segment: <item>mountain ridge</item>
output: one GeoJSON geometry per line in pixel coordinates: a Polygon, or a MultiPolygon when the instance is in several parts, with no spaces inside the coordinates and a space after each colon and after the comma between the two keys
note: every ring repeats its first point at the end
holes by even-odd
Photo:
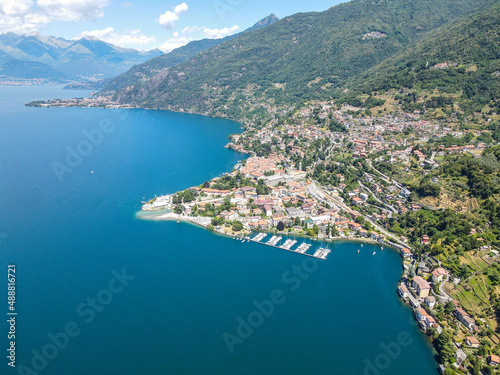
{"type": "Polygon", "coordinates": [[[214,47],[222,43],[235,38],[244,33],[257,30],[271,25],[279,20],[273,13],[256,23],[251,27],[242,32],[219,39],[206,39],[191,41],[186,45],[173,50],[165,54],[152,59],[133,67],[128,71],[110,80],[103,89],[103,91],[113,91],[122,89],[134,83],[137,79],[142,80],[148,79],[164,70],[179,64],[187,60],[204,51],[214,47]]]}
{"type": "Polygon", "coordinates": [[[13,80],[36,79],[47,80],[56,83],[83,80],[93,80],[101,78],[110,78],[127,70],[136,63],[140,63],[163,53],[159,50],[143,51],[118,47],[95,38],[86,37],[75,40],[69,40],[52,36],[43,36],[37,33],[22,35],[11,33],[0,34],[0,50],[2,54],[0,64],[9,63],[8,67],[0,66],[0,78],[13,80]],[[25,73],[21,67],[28,67],[25,73]],[[29,67],[37,67],[33,70],[29,67]]]}
{"type": "Polygon", "coordinates": [[[280,111],[287,107],[299,105],[309,100],[324,100],[339,96],[350,80],[399,52],[423,37],[429,32],[472,12],[490,1],[457,0],[418,0],[409,1],[397,0],[375,2],[362,0],[356,0],[337,5],[323,12],[299,13],[285,18],[263,29],[241,35],[205,51],[142,82],[138,82],[116,93],[115,99],[121,102],[152,108],[191,112],[240,120],[245,117],[258,118],[263,112],[280,111]]]}

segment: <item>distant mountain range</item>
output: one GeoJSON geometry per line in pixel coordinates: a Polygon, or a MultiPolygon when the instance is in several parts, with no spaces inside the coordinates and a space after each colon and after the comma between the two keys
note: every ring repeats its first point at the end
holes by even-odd
{"type": "MultiPolygon", "coordinates": [[[[323,12],[301,13],[290,16],[259,30],[243,33],[197,54],[180,63],[162,66],[159,70],[150,69],[143,75],[134,70],[121,75],[128,78],[125,85],[107,86],[108,90],[115,90],[115,100],[144,107],[197,113],[240,120],[276,116],[285,112],[293,106],[299,106],[310,100],[326,100],[387,87],[404,87],[402,74],[420,67],[421,58],[430,59],[423,63],[440,64],[438,68],[424,72],[420,78],[441,76],[441,80],[434,84],[446,86],[448,73],[451,77],[458,72],[439,68],[443,66],[464,70],[468,78],[481,73],[482,66],[489,65],[484,74],[496,83],[487,86],[498,91],[498,21],[498,0],[354,0],[333,7],[323,12]],[[477,67],[461,68],[457,65],[464,61],[477,67]],[[388,73],[401,81],[390,82],[388,73]],[[481,27],[481,22],[489,14],[485,27],[481,27]],[[481,62],[482,56],[490,60],[481,62]]],[[[161,57],[145,63],[143,67],[150,67],[152,62],[167,58],[161,57]]],[[[473,87],[482,83],[472,80],[473,87]]],[[[460,86],[456,86],[457,94],[461,95],[460,86]]]]}
{"type": "Polygon", "coordinates": [[[58,83],[76,81],[89,81],[113,77],[129,69],[134,65],[138,64],[157,56],[162,55],[161,51],[157,49],[145,52],[132,49],[121,48],[94,38],[89,37],[76,40],[68,40],[51,36],[43,36],[39,34],[21,35],[13,33],[0,34],[0,81],[5,80],[19,81],[28,80],[38,80],[45,82],[58,83]]]}
{"type": "Polygon", "coordinates": [[[227,41],[235,38],[244,33],[261,29],[274,23],[280,20],[273,14],[264,18],[248,29],[242,32],[219,39],[206,39],[193,41],[182,47],[176,49],[164,55],[159,56],[140,65],[135,66],[125,73],[113,79],[105,86],[104,91],[108,91],[119,90],[138,82],[144,82],[169,68],[181,63],[191,58],[200,53],[227,41]]]}

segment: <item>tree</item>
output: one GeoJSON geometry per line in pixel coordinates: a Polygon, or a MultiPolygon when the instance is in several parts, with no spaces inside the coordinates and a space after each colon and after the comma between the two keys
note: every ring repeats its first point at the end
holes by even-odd
{"type": "Polygon", "coordinates": [[[441,362],[446,362],[454,357],[455,350],[450,334],[445,331],[439,335],[435,341],[435,344],[440,356],[441,362]]]}
{"type": "Polygon", "coordinates": [[[174,212],[177,214],[181,214],[182,212],[182,206],[179,204],[177,204],[174,209],[174,212]]]}
{"type": "Polygon", "coordinates": [[[277,225],[277,229],[280,231],[283,231],[285,228],[284,223],[281,221],[279,221],[277,225]]]}
{"type": "Polygon", "coordinates": [[[294,220],[294,225],[296,226],[300,226],[301,224],[300,218],[298,217],[297,216],[294,220]]]}
{"type": "Polygon", "coordinates": [[[239,221],[234,221],[232,226],[232,230],[236,232],[238,232],[242,230],[243,230],[243,224],[239,221]]]}
{"type": "Polygon", "coordinates": [[[445,313],[450,314],[455,310],[455,306],[453,302],[454,301],[448,301],[446,304],[444,309],[445,313]]]}
{"type": "Polygon", "coordinates": [[[356,222],[357,223],[362,225],[363,223],[364,225],[365,220],[363,216],[359,215],[361,216],[357,216],[355,220],[356,222]]]}
{"type": "Polygon", "coordinates": [[[190,202],[194,200],[194,198],[193,194],[190,190],[186,190],[184,193],[183,197],[183,201],[187,203],[188,202],[190,202]]]}

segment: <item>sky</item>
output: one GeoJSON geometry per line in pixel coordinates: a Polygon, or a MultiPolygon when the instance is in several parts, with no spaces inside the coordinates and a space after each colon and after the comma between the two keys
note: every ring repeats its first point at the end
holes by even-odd
{"type": "Polygon", "coordinates": [[[159,48],[166,52],[186,44],[191,41],[206,38],[221,38],[244,30],[273,12],[280,19],[298,12],[322,11],[345,0],[200,0],[127,0],[0,0],[0,33],[12,32],[25,34],[37,32],[43,35],[51,35],[68,39],[74,39],[86,36],[92,36],[121,47],[147,50],[159,48]]]}

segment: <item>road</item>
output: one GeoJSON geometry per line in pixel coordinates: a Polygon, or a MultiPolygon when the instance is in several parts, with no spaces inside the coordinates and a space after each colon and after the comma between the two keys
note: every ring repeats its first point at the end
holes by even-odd
{"type": "Polygon", "coordinates": [[[445,280],[439,285],[439,289],[440,295],[437,296],[443,301],[446,302],[453,299],[444,291],[444,285],[448,282],[449,276],[447,276],[445,280]]]}
{"type": "Polygon", "coordinates": [[[358,182],[360,187],[361,187],[368,191],[373,197],[376,201],[388,208],[395,213],[399,213],[398,212],[394,207],[383,202],[378,198],[377,197],[374,192],[364,185],[359,181],[358,182]]]}
{"type": "MultiPolygon", "coordinates": [[[[316,181],[312,181],[307,187],[308,192],[316,199],[321,202],[331,205],[335,205],[341,208],[345,211],[352,214],[353,213],[359,214],[359,212],[353,210],[349,207],[343,203],[331,197],[331,201],[326,199],[326,194],[321,187],[316,181]]],[[[407,247],[408,245],[402,241],[399,237],[391,233],[384,228],[376,224],[365,216],[364,215],[365,220],[369,222],[372,226],[374,228],[384,234],[388,238],[396,242],[402,246],[407,247]]]]}

